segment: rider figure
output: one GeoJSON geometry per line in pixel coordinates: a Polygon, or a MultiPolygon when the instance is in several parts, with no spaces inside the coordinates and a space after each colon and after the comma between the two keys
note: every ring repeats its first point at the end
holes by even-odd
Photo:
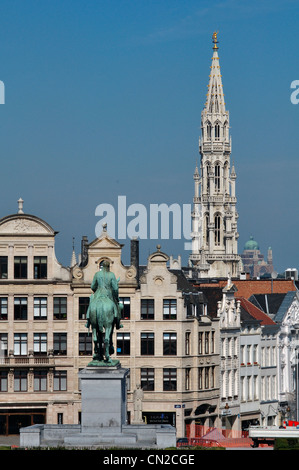
{"type": "MultiPolygon", "coordinates": [[[[110,272],[110,266],[109,262],[105,260],[102,264],[102,269],[96,273],[92,282],[91,287],[93,293],[90,298],[90,301],[94,299],[104,298],[108,298],[113,301],[116,307],[115,311],[115,315],[116,327],[119,328],[120,320],[120,311],[122,307],[122,304],[119,304],[118,287],[118,282],[113,272],[110,272]]],[[[90,325],[89,312],[89,306],[87,312],[87,321],[85,325],[88,329],[90,325]]]]}

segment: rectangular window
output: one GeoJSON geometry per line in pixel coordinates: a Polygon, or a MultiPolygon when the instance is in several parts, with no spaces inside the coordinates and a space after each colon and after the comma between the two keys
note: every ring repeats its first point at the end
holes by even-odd
{"type": "Polygon", "coordinates": [[[163,355],[176,355],[177,353],[177,337],[176,333],[163,333],[163,355]]]}
{"type": "Polygon", "coordinates": [[[145,391],[154,391],[154,369],[152,368],[142,368],[141,371],[141,388],[145,391]]]}
{"type": "Polygon", "coordinates": [[[8,334],[6,333],[0,333],[0,359],[8,356],[8,334]]]}
{"type": "Polygon", "coordinates": [[[175,320],[177,317],[177,303],[176,299],[163,299],[163,319],[166,320],[175,320]]]}
{"type": "Polygon", "coordinates": [[[14,300],[14,320],[27,320],[27,298],[25,297],[15,297],[14,300]]]}
{"type": "Polygon", "coordinates": [[[65,371],[55,370],[54,375],[54,391],[66,391],[67,389],[67,372],[65,371]]]}
{"type": "Polygon", "coordinates": [[[198,389],[201,390],[203,389],[203,368],[199,368],[198,371],[198,389]]]}
{"type": "Polygon", "coordinates": [[[47,277],[47,257],[45,256],[34,256],[34,279],[46,279],[47,277]]]}
{"type": "Polygon", "coordinates": [[[123,304],[123,308],[121,314],[121,318],[124,319],[130,319],[130,297],[119,297],[119,301],[123,304]]]}
{"type": "Polygon", "coordinates": [[[15,370],[14,373],[14,391],[17,392],[26,392],[27,390],[27,371],[25,370],[15,370]]]}
{"type": "Polygon", "coordinates": [[[211,334],[211,354],[214,354],[215,352],[215,331],[212,331],[211,334]]]}
{"type": "Polygon", "coordinates": [[[154,333],[141,333],[141,355],[154,355],[154,333]]]}
{"type": "Polygon", "coordinates": [[[191,370],[190,368],[186,368],[185,371],[185,390],[190,390],[190,382],[191,370]]]}
{"type": "Polygon", "coordinates": [[[67,333],[54,333],[54,338],[53,336],[54,341],[54,345],[53,343],[54,348],[53,350],[55,355],[67,355],[67,333]]]}
{"type": "Polygon", "coordinates": [[[209,332],[205,332],[205,354],[209,354],[209,332]]]}
{"type": "Polygon", "coordinates": [[[8,298],[6,297],[0,297],[0,320],[7,320],[8,318],[8,298]]]}
{"type": "Polygon", "coordinates": [[[130,355],[130,333],[117,333],[117,355],[130,355]]]}
{"type": "Polygon", "coordinates": [[[203,332],[199,332],[198,335],[198,353],[199,355],[203,354],[203,332]]]}
{"type": "Polygon", "coordinates": [[[67,318],[67,297],[54,297],[54,305],[53,316],[55,320],[66,320],[67,318]]]}
{"type": "Polygon", "coordinates": [[[27,334],[25,333],[15,333],[14,336],[14,355],[19,356],[23,356],[27,355],[27,334]]]}
{"type": "Polygon", "coordinates": [[[0,392],[7,392],[8,388],[8,371],[0,371],[0,392]]]}
{"type": "Polygon", "coordinates": [[[176,391],[177,387],[177,370],[174,368],[166,368],[164,369],[163,370],[163,391],[176,391]]]}
{"type": "Polygon", "coordinates": [[[27,279],[27,257],[25,256],[15,256],[14,259],[14,278],[17,279],[27,279]]]}
{"type": "Polygon", "coordinates": [[[210,388],[215,388],[215,366],[212,366],[210,369],[210,388]]]}
{"type": "Polygon", "coordinates": [[[185,335],[185,355],[190,355],[190,338],[191,334],[190,332],[186,332],[185,335]]]}
{"type": "Polygon", "coordinates": [[[8,257],[6,256],[0,256],[0,278],[3,279],[7,279],[8,275],[8,257]]]}
{"type": "Polygon", "coordinates": [[[141,299],[141,319],[144,320],[154,320],[154,299],[141,299]]]}
{"type": "Polygon", "coordinates": [[[205,389],[209,389],[209,367],[206,367],[205,370],[205,389]]]}
{"type": "Polygon", "coordinates": [[[36,392],[40,392],[47,391],[47,371],[45,370],[35,370],[34,373],[34,391],[36,392]]]}
{"type": "Polygon", "coordinates": [[[86,333],[79,333],[79,354],[80,356],[84,356],[86,355],[88,356],[92,354],[92,338],[90,334],[86,333]]]}
{"type": "Polygon", "coordinates": [[[87,311],[89,306],[89,297],[79,297],[79,320],[86,320],[87,311]]]}
{"type": "Polygon", "coordinates": [[[34,333],[34,355],[46,355],[47,353],[47,333],[34,333]]]}
{"type": "Polygon", "coordinates": [[[47,298],[45,297],[34,297],[34,319],[37,320],[46,320],[47,318],[47,298]]]}

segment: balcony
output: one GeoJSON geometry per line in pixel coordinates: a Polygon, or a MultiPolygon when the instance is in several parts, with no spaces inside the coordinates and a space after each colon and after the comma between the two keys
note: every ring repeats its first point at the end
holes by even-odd
{"type": "Polygon", "coordinates": [[[44,356],[40,355],[41,356],[35,356],[32,354],[20,356],[16,356],[12,354],[8,354],[10,355],[6,357],[0,357],[0,368],[7,367],[19,367],[17,368],[24,367],[53,367],[55,364],[55,356],[51,354],[51,355],[44,356]]]}

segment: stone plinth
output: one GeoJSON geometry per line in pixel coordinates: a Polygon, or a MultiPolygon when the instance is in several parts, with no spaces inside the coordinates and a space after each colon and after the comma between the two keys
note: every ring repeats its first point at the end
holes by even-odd
{"type": "Polygon", "coordinates": [[[124,369],[120,366],[110,367],[96,367],[90,366],[80,371],[79,376],[81,383],[81,391],[82,401],[81,416],[82,432],[85,433],[101,432],[102,435],[106,431],[109,433],[120,433],[124,424],[126,423],[126,377],[129,371],[128,369],[124,369]]]}
{"type": "Polygon", "coordinates": [[[82,425],[35,425],[20,429],[20,447],[27,447],[62,446],[68,448],[91,448],[106,447],[143,448],[147,447],[154,448],[174,447],[176,443],[176,430],[172,426],[136,424],[126,426],[126,379],[129,369],[123,369],[119,364],[115,366],[89,366],[78,373],[81,381],[81,394],[82,400],[81,417],[82,425]]]}

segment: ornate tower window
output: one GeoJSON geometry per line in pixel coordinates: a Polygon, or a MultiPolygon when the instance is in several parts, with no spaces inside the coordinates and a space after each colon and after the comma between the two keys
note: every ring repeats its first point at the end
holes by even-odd
{"type": "Polygon", "coordinates": [[[209,174],[210,172],[210,167],[209,162],[206,167],[206,183],[207,191],[209,194],[210,184],[209,174]]]}
{"type": "Polygon", "coordinates": [[[215,191],[218,192],[220,191],[220,166],[221,165],[217,164],[215,166],[215,191]]]}
{"type": "Polygon", "coordinates": [[[215,126],[215,140],[218,141],[220,140],[220,125],[217,123],[215,126]]]}
{"type": "Polygon", "coordinates": [[[215,246],[219,246],[220,244],[220,240],[221,222],[221,217],[218,213],[217,215],[216,213],[214,221],[215,227],[215,246]]]}
{"type": "Polygon", "coordinates": [[[212,128],[210,123],[208,123],[207,128],[207,140],[211,140],[211,132],[212,128]]]}
{"type": "Polygon", "coordinates": [[[205,216],[205,239],[207,246],[209,243],[209,226],[208,228],[209,220],[209,216],[207,213],[205,216]]]}

